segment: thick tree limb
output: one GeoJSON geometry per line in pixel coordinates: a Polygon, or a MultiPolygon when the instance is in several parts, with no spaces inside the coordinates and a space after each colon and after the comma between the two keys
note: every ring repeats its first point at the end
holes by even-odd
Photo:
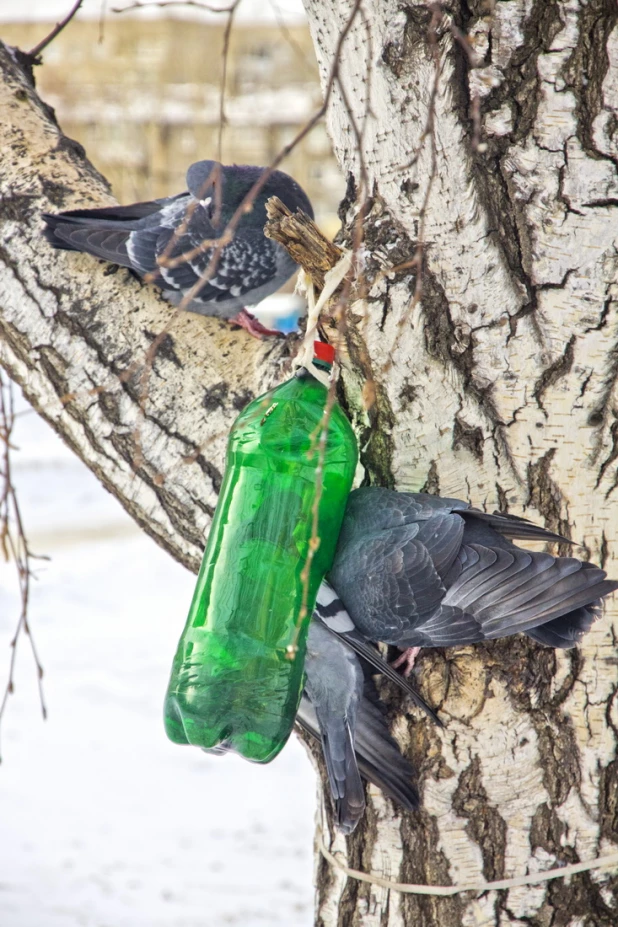
{"type": "Polygon", "coordinates": [[[282,377],[290,347],[278,340],[261,343],[219,321],[187,313],[173,320],[149,372],[144,368],[150,344],[172,319],[174,310],[150,287],[141,284],[121,269],[115,273],[89,256],[52,251],[41,235],[41,212],[114,202],[107,187],[77,144],[65,138],[9,49],[0,45],[0,254],[0,363],[23,389],[27,398],[146,531],[187,567],[196,570],[217,497],[229,427],[243,404],[282,377]]]}

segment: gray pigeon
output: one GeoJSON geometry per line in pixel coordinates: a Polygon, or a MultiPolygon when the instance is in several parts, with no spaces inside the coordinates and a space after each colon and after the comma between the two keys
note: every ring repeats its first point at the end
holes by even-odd
{"type": "Polygon", "coordinates": [[[523,632],[537,641],[552,647],[568,648],[577,644],[599,615],[603,598],[618,588],[618,582],[607,579],[603,569],[573,557],[555,557],[547,553],[527,551],[513,544],[511,538],[565,542],[563,538],[518,517],[481,512],[461,500],[375,488],[361,488],[350,494],[329,581],[334,593],[323,583],[315,612],[335,631],[343,631],[337,624],[345,610],[355,627],[342,632],[350,646],[357,647],[367,641],[379,641],[405,648],[458,646],[523,632]]]}
{"type": "MultiPolygon", "coordinates": [[[[377,785],[387,795],[407,810],[416,810],[420,801],[414,781],[414,771],[391,736],[370,675],[364,671],[356,654],[318,619],[314,617],[309,628],[305,666],[306,683],[297,718],[299,724],[322,742],[337,825],[344,834],[352,833],[364,813],[365,797],[361,776],[377,785]]],[[[399,675],[400,683],[406,684],[399,675]]]]}
{"type": "Polygon", "coordinates": [[[366,807],[359,773],[408,810],[418,808],[418,794],[412,783],[413,771],[390,735],[367,670],[368,665],[396,681],[438,724],[442,723],[410,685],[386,663],[368,641],[379,641],[405,648],[462,645],[522,632],[550,647],[568,648],[577,644],[599,614],[602,598],[618,588],[600,568],[578,559],[522,550],[510,538],[563,542],[567,540],[516,516],[480,512],[462,501],[417,493],[403,493],[377,488],[363,488],[350,494],[332,569],[320,588],[307,642],[306,685],[297,720],[312,733],[321,736],[338,825],[345,834],[353,832],[366,807]],[[364,673],[355,653],[366,661],[364,673]]]}
{"type": "MultiPolygon", "coordinates": [[[[237,209],[266,169],[255,166],[224,166],[215,161],[205,160],[190,165],[187,174],[188,191],[166,198],[125,206],[67,211],[56,215],[44,214],[46,239],[56,248],[84,252],[128,268],[139,277],[150,276],[168,300],[177,306],[209,268],[215,249],[210,243],[222,234],[237,209]],[[174,266],[174,259],[183,258],[174,266]]],[[[232,241],[223,248],[211,277],[193,298],[188,307],[192,312],[220,317],[245,328],[256,337],[280,333],[264,328],[246,309],[278,290],[297,270],[297,266],[281,246],[264,235],[266,201],[275,194],[293,212],[300,208],[313,219],[312,204],[296,181],[282,171],[273,171],[255,197],[252,208],[241,216],[232,241]]]]}

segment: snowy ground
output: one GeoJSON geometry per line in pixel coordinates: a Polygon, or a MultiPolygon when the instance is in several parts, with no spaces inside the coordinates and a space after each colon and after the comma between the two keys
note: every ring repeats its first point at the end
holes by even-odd
{"type": "MultiPolygon", "coordinates": [[[[15,694],[11,697],[1,732],[0,801],[0,926],[5,927],[247,927],[308,927],[312,922],[312,844],[315,777],[301,745],[293,738],[273,764],[259,768],[234,757],[218,758],[168,743],[162,730],[161,707],[175,645],[184,622],[194,578],[135,529],[128,516],[34,414],[20,418],[14,466],[32,548],[53,558],[39,566],[31,608],[31,623],[44,667],[49,720],[41,721],[31,657],[26,639],[20,642],[15,694]]],[[[17,617],[12,567],[0,563],[0,691],[4,690],[9,658],[9,642],[17,617]]]]}

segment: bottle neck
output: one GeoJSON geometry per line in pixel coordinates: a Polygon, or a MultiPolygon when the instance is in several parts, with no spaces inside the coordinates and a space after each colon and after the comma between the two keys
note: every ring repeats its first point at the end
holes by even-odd
{"type": "Polygon", "coordinates": [[[320,381],[319,377],[316,374],[310,367],[314,367],[328,376],[330,376],[332,369],[332,365],[314,357],[311,365],[299,367],[295,372],[295,376],[300,379],[303,379],[309,376],[316,380],[320,381]]]}
{"type": "Polygon", "coordinates": [[[321,359],[314,356],[312,363],[319,369],[326,372],[326,373],[330,374],[332,370],[332,364],[326,361],[321,359]]]}

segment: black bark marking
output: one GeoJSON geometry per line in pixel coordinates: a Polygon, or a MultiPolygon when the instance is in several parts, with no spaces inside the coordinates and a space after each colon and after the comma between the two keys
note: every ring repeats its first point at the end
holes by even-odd
{"type": "MultiPolygon", "coordinates": [[[[451,884],[452,877],[448,860],[443,852],[436,849],[439,843],[439,833],[436,821],[422,810],[415,815],[404,815],[401,829],[402,841],[406,851],[402,864],[398,880],[405,883],[438,884],[451,884]]],[[[401,902],[405,923],[417,927],[441,927],[460,924],[465,907],[465,901],[459,896],[443,898],[439,897],[415,895],[403,895],[401,902]]]]}
{"type": "Polygon", "coordinates": [[[567,927],[574,923],[583,923],[585,927],[615,927],[617,914],[615,907],[608,907],[601,895],[601,889],[609,890],[615,899],[618,885],[618,877],[609,875],[603,877],[603,881],[600,885],[593,881],[589,872],[573,876],[568,883],[563,879],[557,879],[548,883],[547,898],[531,923],[540,927],[549,924],[553,927],[567,927]]]}
{"type": "MultiPolygon", "coordinates": [[[[602,462],[600,466],[595,487],[598,488],[608,468],[618,457],[618,409],[612,409],[612,413],[614,417],[610,430],[611,447],[607,456],[602,462]]],[[[613,485],[605,493],[606,499],[616,486],[616,481],[614,480],[613,485]]]]}
{"type": "Polygon", "coordinates": [[[204,390],[202,405],[207,411],[214,411],[222,407],[227,397],[229,388],[228,384],[222,381],[204,390]]]}
{"type": "Polygon", "coordinates": [[[253,400],[254,396],[249,390],[244,390],[240,392],[232,394],[232,405],[236,410],[240,411],[243,409],[253,400]]]}
{"type": "MultiPolygon", "coordinates": [[[[531,246],[525,208],[512,184],[506,165],[507,154],[513,143],[525,142],[530,135],[537,115],[540,99],[540,80],[537,67],[538,57],[548,51],[555,36],[563,26],[561,15],[561,4],[556,0],[545,0],[541,3],[534,3],[523,24],[524,39],[520,47],[514,49],[510,62],[503,70],[504,80],[481,100],[481,120],[490,112],[509,106],[513,113],[513,130],[503,136],[489,136],[482,138],[487,146],[486,152],[471,152],[475,167],[474,180],[491,228],[497,230],[491,235],[498,244],[510,270],[524,286],[528,295],[524,314],[533,313],[535,306],[534,286],[530,277],[531,263],[531,246]]],[[[466,32],[472,16],[464,14],[462,29],[466,32]]],[[[457,53],[462,60],[462,67],[467,68],[464,51],[458,47],[457,53]]],[[[488,64],[493,63],[491,53],[491,33],[488,64]]],[[[467,112],[459,115],[467,117],[467,112]]]]}
{"type": "Polygon", "coordinates": [[[419,394],[419,387],[413,384],[410,380],[406,378],[399,394],[399,397],[401,405],[401,412],[405,411],[411,403],[415,401],[419,394]]]}
{"type": "MultiPolygon", "coordinates": [[[[50,203],[58,209],[62,209],[73,195],[73,191],[68,185],[51,180],[45,177],[40,177],[41,192],[50,203]]],[[[105,183],[111,191],[109,184],[105,183]]]]}
{"type": "Polygon", "coordinates": [[[470,452],[475,459],[482,464],[483,461],[483,450],[484,438],[482,429],[478,426],[473,426],[456,416],[454,421],[452,447],[454,451],[462,448],[470,452]]]}
{"type": "MultiPolygon", "coordinates": [[[[175,343],[173,338],[168,332],[163,338],[157,348],[153,364],[160,358],[168,361],[174,364],[179,370],[184,368],[175,351],[175,343]]],[[[157,334],[148,330],[144,330],[144,334],[148,341],[152,343],[158,336],[157,334]]]]}
{"type": "Polygon", "coordinates": [[[404,7],[407,22],[403,35],[403,40],[398,43],[388,41],[382,49],[381,60],[399,80],[405,75],[413,75],[415,69],[414,65],[420,56],[431,61],[431,52],[428,41],[429,28],[432,16],[432,12],[425,7],[404,7]]]}
{"type": "Polygon", "coordinates": [[[598,331],[606,327],[609,313],[613,303],[612,297],[608,296],[604,301],[601,313],[597,324],[589,327],[584,330],[584,334],[594,331],[598,331]]]}
{"type": "Polygon", "coordinates": [[[576,46],[562,70],[561,75],[569,87],[573,90],[576,100],[577,135],[585,152],[591,157],[596,159],[600,157],[612,161],[618,165],[618,159],[599,151],[595,144],[593,135],[594,121],[603,108],[603,91],[602,86],[609,67],[607,48],[609,37],[618,22],[618,5],[611,0],[590,0],[579,9],[579,28],[576,46]]]}
{"type": "Polygon", "coordinates": [[[552,386],[571,371],[573,365],[575,345],[577,336],[573,334],[567,344],[562,355],[555,361],[546,368],[536,382],[532,394],[537,403],[538,407],[542,410],[547,418],[547,413],[542,401],[545,392],[552,386]]]}
{"type": "Polygon", "coordinates": [[[218,495],[220,491],[223,477],[219,469],[211,462],[205,459],[201,453],[196,458],[196,462],[202,471],[207,474],[211,481],[213,489],[218,495]]]}
{"type": "Polygon", "coordinates": [[[461,773],[453,798],[453,807],[459,816],[467,820],[465,831],[473,842],[479,846],[483,859],[483,877],[489,881],[501,879],[505,876],[505,858],[507,842],[507,825],[496,809],[490,804],[488,796],[482,784],[482,770],[480,757],[475,757],[467,768],[461,773]]]}
{"type": "Polygon", "coordinates": [[[563,847],[562,840],[567,830],[566,826],[548,805],[544,803],[538,807],[533,817],[530,832],[530,849],[533,854],[539,847],[549,854],[561,858],[567,852],[569,858],[567,862],[573,862],[574,853],[572,848],[563,847]]]}
{"type": "Polygon", "coordinates": [[[608,541],[607,536],[604,529],[602,531],[601,540],[599,560],[599,564],[603,570],[604,569],[608,560],[609,554],[609,545],[608,541]]]}
{"type": "Polygon", "coordinates": [[[601,806],[602,810],[600,823],[602,836],[618,844],[618,759],[615,759],[602,769],[600,775],[600,793],[602,797],[601,806]]]}
{"type": "Polygon", "coordinates": [[[563,508],[563,496],[558,486],[550,476],[551,465],[557,449],[553,447],[534,463],[530,462],[527,467],[528,505],[533,504],[544,517],[546,526],[552,531],[569,538],[571,529],[567,518],[562,516],[563,508]]]}
{"type": "Polygon", "coordinates": [[[476,343],[473,329],[468,340],[462,342],[458,327],[452,321],[450,314],[450,307],[443,287],[436,277],[425,270],[423,276],[423,291],[424,333],[426,350],[430,355],[439,358],[445,367],[455,368],[461,378],[463,391],[467,397],[475,402],[480,413],[487,421],[494,446],[497,461],[504,460],[509,466],[513,475],[517,478],[518,469],[515,465],[506,435],[506,426],[499,414],[493,395],[493,386],[480,389],[476,384],[474,378],[476,363],[474,355],[476,343]]]}
{"type": "Polygon", "coordinates": [[[505,514],[509,512],[509,503],[508,494],[506,490],[497,482],[495,485],[498,502],[498,510],[505,514]]]}
{"type": "Polygon", "coordinates": [[[27,194],[13,194],[0,197],[0,217],[5,220],[20,223],[27,221],[38,211],[38,196],[27,194]]]}
{"type": "Polygon", "coordinates": [[[440,485],[437,465],[435,460],[431,460],[426,480],[419,492],[429,493],[439,495],[440,491],[440,485]]]}
{"type": "Polygon", "coordinates": [[[559,806],[566,800],[572,788],[579,790],[581,783],[580,754],[570,719],[558,717],[555,726],[543,721],[537,712],[533,712],[533,721],[537,734],[544,783],[554,807],[559,806]]]}

